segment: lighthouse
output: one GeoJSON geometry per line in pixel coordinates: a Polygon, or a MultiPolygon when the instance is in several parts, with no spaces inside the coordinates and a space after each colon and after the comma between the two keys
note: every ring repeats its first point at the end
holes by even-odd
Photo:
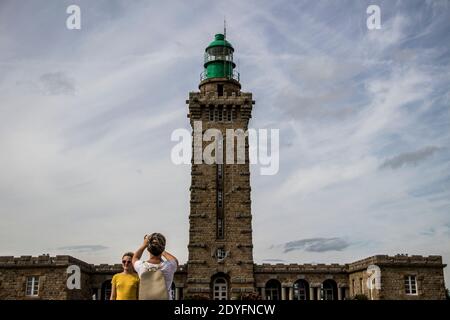
{"type": "MultiPolygon", "coordinates": [[[[248,138],[245,142],[245,161],[241,163],[199,163],[192,161],[190,194],[189,235],[187,273],[185,292],[188,297],[200,297],[219,300],[226,299],[237,299],[255,290],[252,231],[251,195],[248,149],[248,138]]],[[[199,91],[189,93],[188,106],[188,116],[192,129],[200,124],[203,131],[215,129],[220,131],[224,139],[218,143],[225,148],[227,129],[247,131],[253,107],[252,93],[241,91],[240,77],[233,59],[234,47],[226,38],[225,34],[216,34],[205,50],[203,68],[200,76],[199,91]]],[[[207,144],[203,141],[199,146],[205,148],[207,144]]]]}

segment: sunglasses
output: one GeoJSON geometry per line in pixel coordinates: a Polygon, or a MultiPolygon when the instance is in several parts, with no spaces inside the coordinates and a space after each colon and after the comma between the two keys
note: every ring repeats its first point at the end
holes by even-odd
{"type": "Polygon", "coordinates": [[[122,264],[131,264],[131,261],[129,260],[122,260],[122,264]]]}

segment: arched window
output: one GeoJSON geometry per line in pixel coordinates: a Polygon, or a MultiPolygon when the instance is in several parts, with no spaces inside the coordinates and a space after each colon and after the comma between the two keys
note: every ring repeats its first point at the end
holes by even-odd
{"type": "Polygon", "coordinates": [[[101,296],[101,300],[110,300],[111,292],[112,288],[111,279],[110,279],[108,280],[107,280],[102,283],[101,296]]]}
{"type": "Polygon", "coordinates": [[[322,296],[323,300],[337,300],[337,285],[335,281],[330,279],[323,281],[322,290],[322,296]]]}
{"type": "Polygon", "coordinates": [[[265,289],[266,295],[266,299],[269,300],[280,300],[281,285],[279,281],[274,279],[267,281],[267,283],[265,289]]]}
{"type": "Polygon", "coordinates": [[[307,281],[302,279],[295,281],[293,288],[294,286],[294,300],[309,300],[309,285],[307,281]]]}
{"type": "Polygon", "coordinates": [[[227,282],[225,278],[219,277],[220,278],[216,278],[213,283],[213,299],[216,300],[227,300],[227,292],[228,294],[227,282]]]}

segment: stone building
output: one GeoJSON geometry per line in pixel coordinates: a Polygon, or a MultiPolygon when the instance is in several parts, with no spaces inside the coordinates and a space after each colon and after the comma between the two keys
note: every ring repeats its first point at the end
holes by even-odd
{"type": "MultiPolygon", "coordinates": [[[[250,92],[242,92],[238,74],[233,61],[234,49],[223,34],[217,34],[205,51],[204,67],[198,92],[191,92],[187,101],[189,111],[188,115],[193,131],[193,156],[191,173],[188,258],[187,264],[179,266],[172,285],[173,298],[178,299],[200,298],[211,299],[242,299],[255,292],[263,299],[278,300],[339,300],[364,296],[370,299],[446,299],[442,258],[438,256],[414,256],[400,255],[392,256],[378,255],[348,264],[275,264],[254,264],[253,256],[251,197],[248,139],[239,135],[238,129],[247,130],[255,102],[250,92]],[[233,162],[227,161],[230,154],[224,151],[232,145],[233,162]],[[212,154],[215,161],[211,162],[202,156],[212,154]]],[[[112,275],[121,271],[121,265],[91,265],[69,256],[43,256],[0,257],[0,299],[109,299],[112,275]],[[69,266],[77,265],[81,273],[80,289],[68,289],[67,284],[69,266]]]]}

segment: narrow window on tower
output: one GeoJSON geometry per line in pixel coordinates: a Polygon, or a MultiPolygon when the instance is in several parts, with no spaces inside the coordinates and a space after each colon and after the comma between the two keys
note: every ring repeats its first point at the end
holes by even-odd
{"type": "Polygon", "coordinates": [[[219,117],[219,111],[217,107],[215,107],[214,110],[214,121],[218,121],[219,117]]]}
{"type": "Polygon", "coordinates": [[[221,181],[223,177],[223,164],[218,164],[217,167],[217,174],[219,181],[221,181]]]}
{"type": "Polygon", "coordinates": [[[218,190],[218,206],[219,208],[223,208],[223,195],[222,190],[218,190]]]}
{"type": "Polygon", "coordinates": [[[219,105],[218,108],[218,119],[215,119],[221,122],[222,120],[223,122],[223,106],[219,105]]]}
{"type": "Polygon", "coordinates": [[[223,218],[218,218],[217,221],[217,238],[219,239],[223,239],[224,237],[224,222],[223,218]]]}
{"type": "Polygon", "coordinates": [[[223,239],[224,237],[224,212],[223,193],[224,173],[224,169],[223,164],[217,164],[216,169],[217,177],[216,182],[217,192],[216,217],[217,227],[216,231],[217,235],[217,239],[223,239]]]}
{"type": "Polygon", "coordinates": [[[231,106],[228,106],[227,111],[227,121],[230,122],[233,120],[232,110],[231,106]]]}
{"type": "Polygon", "coordinates": [[[214,121],[214,109],[211,105],[209,108],[209,121],[214,121]]]}
{"type": "Polygon", "coordinates": [[[223,84],[218,84],[217,87],[218,96],[223,96],[224,91],[223,84]]]}

